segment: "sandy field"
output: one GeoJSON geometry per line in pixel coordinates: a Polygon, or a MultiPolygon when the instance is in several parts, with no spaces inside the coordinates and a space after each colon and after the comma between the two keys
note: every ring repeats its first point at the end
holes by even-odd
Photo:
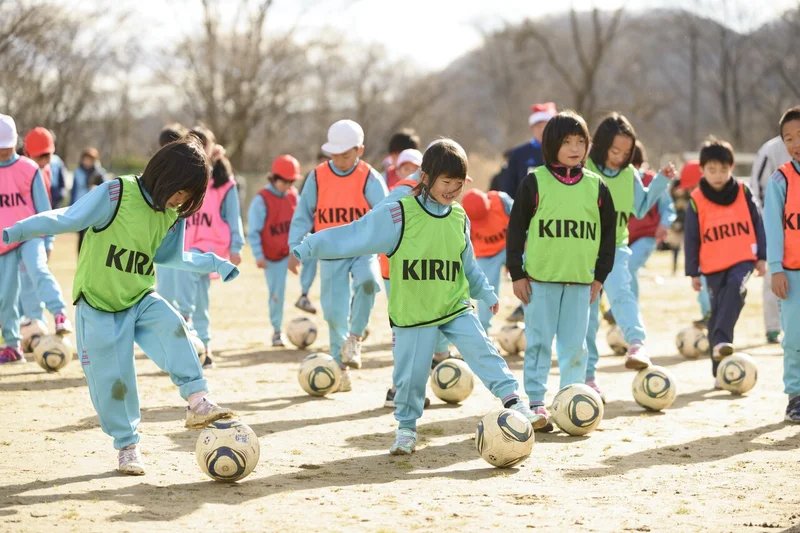
{"type": "MultiPolygon", "coordinates": [[[[3,414],[0,426],[0,531],[406,531],[410,530],[691,531],[800,531],[800,427],[782,422],[787,399],[782,391],[782,359],[779,345],[764,345],[760,279],[750,279],[748,301],[736,331],[736,345],[754,356],[759,368],[759,384],[745,397],[714,390],[708,359],[687,360],[675,352],[674,334],[700,315],[687,278],[672,274],[670,254],[655,255],[642,275],[643,308],[655,363],[669,367],[678,380],[679,395],[672,408],[662,413],[648,413],[633,401],[630,390],[633,373],[623,368],[621,357],[611,355],[600,335],[603,353],[597,378],[609,397],[601,429],[582,438],[561,433],[537,434],[532,455],[518,467],[506,470],[491,468],[476,453],[472,439],[478,418],[500,405],[481,384],[461,406],[449,406],[435,398],[419,424],[420,446],[413,456],[396,458],[387,454],[396,427],[391,410],[381,407],[391,376],[391,338],[384,295],[378,297],[364,352],[365,367],[354,374],[353,392],[316,399],[304,394],[295,380],[298,363],[307,352],[269,347],[265,280],[246,251],[241,276],[231,284],[213,284],[212,315],[217,366],[206,373],[218,402],[236,409],[260,437],[261,459],[253,474],[236,485],[210,481],[196,466],[194,448],[198,433],[183,428],[184,404],[167,376],[145,357],[137,358],[143,421],[140,428],[147,475],[129,478],[115,473],[117,457],[110,438],[101,432],[77,361],[57,374],[47,374],[34,363],[0,366],[0,392],[3,414]]],[[[70,293],[75,260],[75,239],[60,236],[51,265],[66,294],[70,293]]],[[[495,330],[516,304],[508,281],[502,285],[502,303],[495,330]]],[[[285,321],[302,314],[293,307],[300,282],[290,277],[285,321]]],[[[315,317],[321,333],[312,350],[327,350],[327,330],[320,316],[315,317]]],[[[509,367],[521,379],[523,358],[508,357],[509,367]]],[[[557,391],[558,368],[551,369],[549,399],[557,391]]],[[[318,302],[318,280],[312,298],[318,302]]]]}

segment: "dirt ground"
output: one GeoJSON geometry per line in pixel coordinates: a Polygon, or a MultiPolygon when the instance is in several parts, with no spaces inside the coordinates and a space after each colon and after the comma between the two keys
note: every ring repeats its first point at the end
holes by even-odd
{"type": "MultiPolygon", "coordinates": [[[[662,413],[647,413],[631,399],[632,372],[624,370],[620,356],[602,356],[598,378],[609,399],[600,429],[583,438],[561,433],[538,435],[531,457],[515,469],[493,469],[476,454],[472,438],[478,418],[499,404],[480,384],[462,406],[449,406],[435,398],[419,424],[420,446],[414,456],[395,458],[387,454],[396,426],[390,410],[381,407],[391,374],[391,338],[384,295],[379,295],[364,350],[365,367],[354,374],[353,392],[317,399],[304,395],[296,381],[297,364],[307,352],[269,347],[265,280],[246,253],[240,278],[229,284],[213,283],[212,316],[218,365],[207,374],[218,402],[236,409],[260,437],[261,459],[253,474],[238,484],[219,484],[205,477],[197,467],[193,451],[198,432],[183,429],[184,405],[167,376],[145,357],[137,360],[143,421],[140,427],[147,472],[143,478],[116,475],[116,455],[110,439],[100,429],[77,361],[57,374],[47,374],[34,363],[0,366],[0,396],[4,415],[0,421],[0,525],[1,531],[290,531],[523,530],[531,528],[565,531],[747,531],[800,530],[800,427],[783,423],[782,362],[780,347],[763,345],[760,279],[750,279],[747,304],[736,332],[737,346],[755,356],[760,380],[752,393],[739,397],[713,389],[709,360],[687,360],[675,353],[674,334],[700,314],[686,277],[672,275],[669,254],[655,255],[642,277],[643,308],[655,362],[671,369],[679,383],[679,395],[672,408],[662,413]]],[[[71,291],[75,243],[72,237],[60,237],[51,265],[66,294],[71,291]]],[[[298,279],[290,277],[285,320],[302,314],[292,306],[298,294],[298,279]]],[[[502,308],[494,329],[515,305],[509,282],[502,285],[502,308]]],[[[312,349],[325,351],[328,331],[319,316],[320,337],[312,349]]],[[[522,378],[522,357],[507,358],[514,373],[522,378]]],[[[558,368],[551,369],[549,398],[558,386],[558,368]]],[[[318,280],[312,295],[318,303],[318,280]]]]}

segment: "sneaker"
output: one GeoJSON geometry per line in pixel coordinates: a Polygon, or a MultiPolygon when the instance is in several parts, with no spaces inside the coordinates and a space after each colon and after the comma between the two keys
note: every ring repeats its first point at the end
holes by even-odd
{"type": "Polygon", "coordinates": [[[767,331],[766,336],[766,342],[769,344],[776,344],[780,343],[779,337],[780,333],[780,331],[770,330],[772,331],[767,331]]]}
{"type": "Polygon", "coordinates": [[[206,345],[205,350],[205,358],[203,363],[202,366],[204,369],[212,368],[215,366],[212,357],[212,351],[208,345],[206,345]]]}
{"type": "Polygon", "coordinates": [[[55,334],[64,336],[73,332],[73,327],[70,321],[63,312],[54,315],[55,327],[55,334]]]}
{"type": "Polygon", "coordinates": [[[642,344],[638,343],[636,344],[632,344],[628,349],[625,360],[625,367],[629,369],[639,370],[647,368],[652,364],[646,350],[642,344]]]}
{"type": "Polygon", "coordinates": [[[522,305],[519,305],[506,319],[507,322],[520,322],[524,321],[524,310],[522,305]]]}
{"type": "Polygon", "coordinates": [[[361,336],[361,342],[363,343],[369,337],[370,333],[370,331],[368,327],[366,328],[365,328],[363,333],[361,336]]]}
{"type": "Polygon", "coordinates": [[[707,315],[701,318],[702,319],[694,320],[693,323],[694,327],[698,328],[699,329],[707,329],[708,323],[710,317],[711,316],[707,315]]]}
{"type": "MultiPolygon", "coordinates": [[[[387,391],[385,400],[383,406],[386,408],[390,408],[395,409],[395,402],[394,402],[396,391],[395,387],[390,387],[387,391]]],[[[428,408],[430,405],[430,400],[427,396],[424,401],[423,408],[428,408]]]]}
{"type": "Polygon", "coordinates": [[[594,379],[586,379],[585,384],[591,388],[596,392],[597,392],[601,399],[601,400],[604,404],[606,403],[606,399],[604,394],[597,384],[596,380],[594,379]]]}
{"type": "Polygon", "coordinates": [[[194,409],[187,407],[186,416],[185,427],[189,429],[200,429],[204,428],[209,424],[220,419],[233,418],[237,415],[231,409],[222,407],[204,397],[194,409]]]}
{"type": "Polygon", "coordinates": [[[540,432],[547,433],[553,431],[554,427],[551,421],[551,415],[545,406],[537,406],[535,407],[531,407],[530,410],[535,418],[532,424],[535,432],[540,432]]]}
{"type": "Polygon", "coordinates": [[[449,351],[445,352],[434,353],[432,358],[431,367],[432,371],[437,365],[446,360],[454,357],[449,351]]]}
{"type": "Polygon", "coordinates": [[[351,368],[360,369],[362,365],[361,356],[361,341],[353,335],[349,335],[345,341],[341,351],[342,361],[346,366],[351,368]]]}
{"type": "Polygon", "coordinates": [[[401,428],[396,431],[396,438],[388,453],[392,455],[409,455],[415,451],[417,436],[416,431],[404,428],[401,428]]]}
{"type": "Polygon", "coordinates": [[[349,370],[346,366],[345,368],[341,369],[341,374],[340,383],[338,389],[334,392],[350,392],[352,389],[352,384],[349,370]]]}
{"type": "Polygon", "coordinates": [[[616,321],[611,310],[609,309],[603,313],[603,317],[607,323],[611,326],[616,325],[616,321]]]}
{"type": "Polygon", "coordinates": [[[800,423],[800,396],[795,396],[789,400],[786,411],[785,417],[785,421],[796,423],[800,423]]]}
{"type": "Polygon", "coordinates": [[[310,300],[306,295],[301,295],[295,303],[295,307],[301,310],[311,314],[316,314],[317,310],[310,300]]]}
{"type": "Polygon", "coordinates": [[[15,363],[25,363],[26,361],[23,354],[16,348],[11,346],[5,346],[0,352],[0,364],[15,363]]]}
{"type": "Polygon", "coordinates": [[[275,347],[285,347],[285,345],[281,332],[278,331],[273,334],[272,339],[272,346],[275,347]]]}
{"type": "Polygon", "coordinates": [[[729,343],[719,343],[713,347],[712,354],[712,359],[718,362],[734,353],[734,348],[733,344],[729,343]]]}
{"type": "Polygon", "coordinates": [[[119,450],[118,455],[118,472],[128,475],[135,475],[137,476],[145,474],[143,458],[137,445],[133,444],[119,450]]]}

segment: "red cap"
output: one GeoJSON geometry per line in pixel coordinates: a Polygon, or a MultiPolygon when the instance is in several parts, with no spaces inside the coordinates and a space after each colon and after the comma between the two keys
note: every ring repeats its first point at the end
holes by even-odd
{"type": "Polygon", "coordinates": [[[680,174],[679,187],[686,190],[693,190],[698,185],[702,175],[702,170],[699,163],[699,160],[689,160],[684,165],[681,170],[680,174]]]}
{"type": "Polygon", "coordinates": [[[300,178],[300,165],[296,158],[286,153],[275,158],[272,164],[271,169],[273,176],[289,181],[294,181],[300,178]]]}
{"type": "Polygon", "coordinates": [[[471,221],[475,221],[485,219],[488,215],[490,207],[490,202],[486,193],[478,189],[473,188],[465,192],[463,195],[461,203],[471,221]]]}
{"type": "Polygon", "coordinates": [[[35,127],[26,134],[23,141],[25,152],[31,157],[38,157],[45,154],[53,154],[55,151],[54,139],[50,131],[43,127],[35,127]]]}

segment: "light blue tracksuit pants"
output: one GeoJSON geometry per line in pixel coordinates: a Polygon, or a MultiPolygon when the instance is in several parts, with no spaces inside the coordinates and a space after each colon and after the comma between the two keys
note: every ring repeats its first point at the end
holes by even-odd
{"type": "Polygon", "coordinates": [[[553,337],[555,337],[560,376],[560,388],[575,383],[584,383],[586,374],[587,356],[584,344],[589,316],[590,285],[531,282],[531,298],[524,310],[526,342],[524,365],[524,379],[525,389],[531,403],[544,403],[548,376],[551,365],[553,337]]]}
{"type": "MultiPolygon", "coordinates": [[[[631,255],[631,249],[626,245],[616,247],[614,265],[604,284],[604,289],[616,322],[621,328],[625,340],[630,346],[634,341],[645,342],[646,335],[636,296],[632,288],[632,277],[629,267],[629,262],[631,255]]],[[[599,297],[590,307],[588,326],[586,337],[586,345],[588,352],[588,359],[586,371],[586,379],[594,379],[599,356],[596,341],[597,332],[599,328],[599,297]]]]}
{"type": "MultiPolygon", "coordinates": [[[[506,252],[504,250],[499,253],[490,257],[481,257],[477,258],[477,263],[487,278],[490,285],[494,287],[496,295],[500,293],[501,272],[506,260],[506,252]]],[[[481,300],[478,301],[478,314],[481,324],[488,334],[490,330],[493,315],[486,303],[481,300]]]]}
{"type": "Polygon", "coordinates": [[[210,276],[207,274],[171,269],[174,282],[173,288],[174,296],[173,305],[184,318],[191,321],[191,326],[197,334],[198,338],[206,345],[211,341],[209,304],[210,276]]]}
{"type": "Polygon", "coordinates": [[[497,397],[502,399],[518,391],[518,383],[508,368],[506,363],[486,334],[474,312],[468,312],[438,326],[404,328],[394,327],[394,362],[393,381],[396,387],[395,402],[395,416],[400,428],[416,429],[416,421],[422,416],[427,382],[429,377],[433,351],[441,331],[457,348],[470,368],[489,390],[497,397]]]}
{"type": "Polygon", "coordinates": [[[174,384],[178,386],[181,397],[187,399],[191,394],[208,390],[195,348],[187,337],[187,325],[174,308],[156,293],[150,293],[129,309],[115,313],[96,310],[82,300],[76,306],[77,347],[92,401],[104,432],[114,438],[114,447],[118,449],[139,442],[137,428],[141,418],[133,346],[134,340],[160,368],[169,374],[174,384]]]}
{"type": "Polygon", "coordinates": [[[2,329],[2,336],[6,345],[18,348],[20,337],[20,317],[19,302],[20,280],[20,252],[19,247],[0,256],[0,325],[2,329]]]}
{"type": "Polygon", "coordinates": [[[46,251],[43,238],[35,238],[24,242],[19,248],[20,258],[20,298],[21,312],[26,318],[43,320],[43,308],[47,309],[51,314],[62,313],[66,308],[60,287],[48,267],[46,251]]]}
{"type": "Polygon", "coordinates": [[[312,258],[304,263],[300,273],[300,278],[301,294],[306,295],[308,294],[310,290],[317,273],[318,263],[318,258],[312,258]]]}
{"type": "Polygon", "coordinates": [[[638,302],[639,295],[638,276],[638,272],[645,264],[656,248],[656,241],[654,237],[642,237],[630,244],[631,254],[628,265],[631,275],[631,287],[638,302]]]}
{"type": "Polygon", "coordinates": [[[324,318],[329,326],[331,356],[341,365],[341,348],[350,332],[361,337],[367,325],[374,302],[376,293],[380,291],[380,277],[377,259],[373,254],[354,258],[330,260],[320,260],[321,296],[321,304],[324,318]]]}
{"type": "Polygon", "coordinates": [[[707,285],[707,281],[705,276],[701,275],[700,277],[701,281],[701,290],[698,294],[697,299],[700,306],[701,314],[702,317],[706,317],[710,315],[711,311],[711,303],[707,285]]]}
{"type": "MultiPolygon", "coordinates": [[[[267,260],[264,273],[268,289],[268,304],[270,320],[274,332],[280,332],[282,327],[287,274],[288,268],[288,257],[278,261],[271,261],[267,260]]],[[[306,272],[305,263],[301,271],[301,276],[306,272]]],[[[316,261],[313,268],[316,269],[316,261]]],[[[313,276],[311,280],[313,283],[313,276]]]]}
{"type": "Polygon", "coordinates": [[[789,291],[786,300],[779,300],[781,326],[784,332],[782,343],[784,351],[784,370],[783,377],[785,393],[792,397],[800,395],[800,330],[797,326],[800,315],[800,271],[785,271],[789,285],[789,291]]]}

